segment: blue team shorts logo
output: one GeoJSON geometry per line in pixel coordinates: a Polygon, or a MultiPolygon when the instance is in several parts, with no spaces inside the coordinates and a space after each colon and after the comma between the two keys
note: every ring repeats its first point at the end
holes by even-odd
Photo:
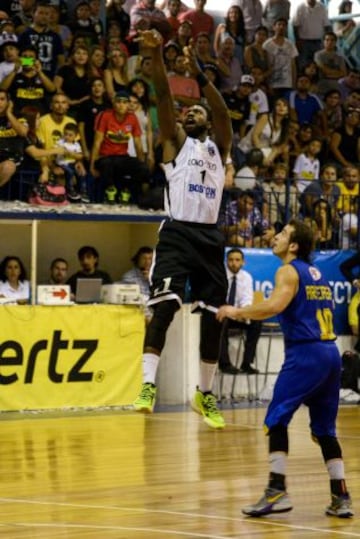
{"type": "Polygon", "coordinates": [[[216,197],[216,188],[212,187],[205,186],[200,184],[189,184],[188,187],[188,191],[191,192],[195,192],[200,194],[204,194],[206,198],[211,199],[215,199],[216,197]]]}

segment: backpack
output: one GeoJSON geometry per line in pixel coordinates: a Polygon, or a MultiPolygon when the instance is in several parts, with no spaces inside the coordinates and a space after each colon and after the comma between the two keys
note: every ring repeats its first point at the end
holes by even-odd
{"type": "Polygon", "coordinates": [[[51,183],[37,183],[33,188],[29,196],[29,203],[31,204],[47,206],[63,206],[69,203],[67,199],[65,187],[64,186],[51,183]]]}

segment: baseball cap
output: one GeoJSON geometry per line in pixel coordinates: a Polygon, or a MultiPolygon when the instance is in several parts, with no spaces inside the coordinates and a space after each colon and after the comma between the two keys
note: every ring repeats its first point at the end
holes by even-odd
{"type": "Polygon", "coordinates": [[[123,90],[119,91],[114,95],[114,100],[129,100],[129,93],[123,90]]]}
{"type": "Polygon", "coordinates": [[[0,47],[2,48],[6,45],[10,45],[10,44],[18,47],[18,39],[16,35],[12,33],[5,32],[1,32],[3,33],[0,33],[0,47]]]}
{"type": "Polygon", "coordinates": [[[250,75],[242,75],[240,80],[240,84],[247,84],[252,86],[256,83],[255,82],[254,78],[250,75]]]}

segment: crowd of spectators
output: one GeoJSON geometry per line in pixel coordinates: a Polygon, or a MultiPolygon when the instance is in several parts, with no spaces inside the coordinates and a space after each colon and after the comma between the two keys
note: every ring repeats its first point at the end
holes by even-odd
{"type": "MultiPolygon", "coordinates": [[[[291,215],[300,215],[314,228],[319,248],[350,248],[358,245],[360,134],[360,71],[349,65],[336,47],[338,40],[344,40],[357,26],[352,19],[331,25],[324,5],[318,0],[302,0],[290,20],[290,2],[286,0],[251,1],[234,0],[219,25],[206,9],[206,0],[166,0],[155,5],[155,0],[110,0],[106,7],[106,18],[102,17],[100,0],[81,0],[74,4],[60,0],[21,0],[2,3],[0,17],[0,198],[6,197],[6,184],[11,183],[22,169],[33,171],[38,182],[64,182],[70,202],[123,204],[134,203],[141,206],[151,189],[163,185],[164,177],[160,166],[161,154],[151,60],[136,37],[139,30],[156,28],[164,38],[163,52],[179,122],[186,108],[204,100],[201,89],[188,72],[183,49],[192,40],[200,67],[222,92],[233,124],[233,146],[226,172],[227,184],[219,221],[229,245],[248,246],[269,246],[273,235],[291,215]],[[295,39],[288,37],[289,22],[293,27],[295,39]]],[[[351,2],[345,0],[340,7],[340,13],[351,13],[351,2]]]]}

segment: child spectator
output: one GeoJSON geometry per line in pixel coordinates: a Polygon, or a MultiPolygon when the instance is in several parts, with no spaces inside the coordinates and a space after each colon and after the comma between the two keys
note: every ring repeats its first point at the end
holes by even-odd
{"type": "Polygon", "coordinates": [[[320,162],[317,156],[320,153],[322,145],[322,141],[318,138],[313,137],[305,151],[298,156],[295,162],[294,168],[293,170],[296,181],[296,186],[299,193],[302,193],[311,181],[319,178],[320,166],[320,162]]]}
{"type": "Polygon", "coordinates": [[[77,125],[73,123],[65,124],[63,137],[58,140],[57,145],[58,146],[65,148],[66,152],[64,156],[57,156],[55,162],[64,171],[68,198],[72,202],[76,202],[80,200],[87,204],[90,200],[87,192],[86,177],[86,170],[82,161],[83,155],[80,143],[78,141],[79,133],[77,125]],[[78,178],[80,181],[80,195],[77,191],[76,187],[78,178]]]}

